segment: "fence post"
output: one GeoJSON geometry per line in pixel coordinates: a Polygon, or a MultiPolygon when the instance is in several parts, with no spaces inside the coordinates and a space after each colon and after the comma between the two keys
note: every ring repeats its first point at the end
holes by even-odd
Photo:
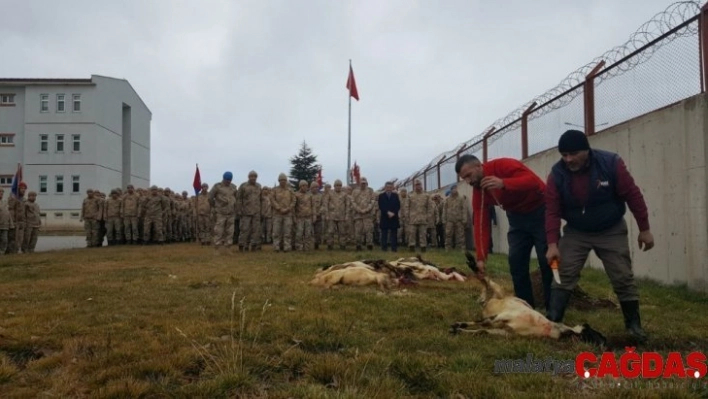
{"type": "Polygon", "coordinates": [[[708,2],[702,6],[698,22],[699,40],[699,57],[700,75],[701,93],[705,93],[708,82],[708,66],[706,65],[708,60],[708,2]]]}
{"type": "Polygon", "coordinates": [[[441,186],[441,178],[440,167],[440,163],[438,163],[437,166],[437,184],[439,190],[441,186]]]}
{"type": "Polygon", "coordinates": [[[601,60],[591,71],[585,78],[584,87],[584,117],[585,133],[588,137],[595,133],[595,116],[594,79],[596,75],[605,65],[605,61],[601,60]]]}
{"type": "Polygon", "coordinates": [[[538,102],[534,102],[522,113],[521,128],[521,136],[522,156],[522,160],[528,158],[528,116],[535,108],[538,102]]]}
{"type": "Polygon", "coordinates": [[[487,162],[488,158],[488,137],[492,135],[495,131],[496,127],[492,126],[484,135],[483,138],[483,162],[487,162]]]}

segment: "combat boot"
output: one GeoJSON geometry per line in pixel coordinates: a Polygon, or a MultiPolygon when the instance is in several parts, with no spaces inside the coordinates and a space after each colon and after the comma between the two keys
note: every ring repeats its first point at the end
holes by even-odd
{"type": "Polygon", "coordinates": [[[620,303],[624,318],[625,326],[629,334],[633,336],[638,342],[642,343],[646,342],[648,338],[641,325],[638,300],[632,301],[624,301],[620,303]]]}
{"type": "Polygon", "coordinates": [[[552,289],[548,308],[546,317],[551,321],[559,323],[562,322],[566,308],[571,296],[572,292],[567,290],[559,289],[552,289]]]}

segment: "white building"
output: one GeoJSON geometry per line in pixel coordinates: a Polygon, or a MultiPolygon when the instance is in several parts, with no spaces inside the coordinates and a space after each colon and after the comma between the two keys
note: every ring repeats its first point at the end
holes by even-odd
{"type": "Polygon", "coordinates": [[[44,226],[48,228],[80,227],[79,214],[86,190],[92,187],[108,194],[112,188],[125,188],[130,182],[136,187],[149,187],[150,167],[150,136],[151,112],[127,80],[92,75],[90,79],[28,79],[0,78],[0,184],[5,190],[7,199],[18,162],[23,167],[23,180],[28,186],[27,191],[37,191],[37,200],[44,216],[44,226]]]}

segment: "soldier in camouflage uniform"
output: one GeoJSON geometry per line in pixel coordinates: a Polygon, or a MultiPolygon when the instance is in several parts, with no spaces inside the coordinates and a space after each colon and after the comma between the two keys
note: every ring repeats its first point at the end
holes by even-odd
{"type": "Polygon", "coordinates": [[[162,225],[165,219],[164,213],[167,212],[164,196],[160,194],[158,187],[154,185],[150,189],[150,194],[145,203],[145,214],[144,227],[143,244],[147,245],[152,243],[156,243],[160,245],[164,244],[164,238],[163,234],[164,230],[162,225]],[[154,241],[152,241],[152,237],[154,234],[154,241]]]}
{"type": "Polygon", "coordinates": [[[2,199],[4,195],[4,190],[0,187],[0,256],[5,255],[8,249],[9,241],[9,231],[14,229],[13,219],[12,219],[7,202],[3,202],[2,199]]]}
{"type": "Polygon", "coordinates": [[[342,190],[342,184],[341,180],[337,179],[334,184],[334,191],[329,193],[327,201],[327,207],[326,211],[330,229],[328,233],[328,249],[332,250],[336,238],[340,249],[344,250],[349,241],[349,233],[347,229],[347,218],[351,204],[346,192],[342,190]]]}
{"type": "Polygon", "coordinates": [[[223,175],[223,180],[213,186],[209,194],[209,200],[211,207],[216,211],[216,219],[214,231],[214,243],[215,251],[218,251],[220,246],[225,247],[228,251],[233,243],[234,231],[234,224],[236,219],[237,203],[237,197],[238,191],[236,186],[231,183],[233,177],[232,173],[227,171],[223,175]]]}
{"type": "Polygon", "coordinates": [[[287,177],[283,172],[278,176],[279,186],[273,189],[272,194],[273,222],[273,245],[276,252],[282,250],[286,253],[292,249],[292,231],[293,213],[295,206],[296,199],[295,195],[288,185],[287,177]]]}
{"type": "Polygon", "coordinates": [[[352,205],[352,201],[353,187],[349,185],[343,187],[347,200],[347,208],[346,215],[345,226],[347,237],[347,245],[356,245],[355,237],[354,224],[354,213],[352,205]]]}
{"type": "Polygon", "coordinates": [[[323,237],[322,237],[324,222],[323,212],[322,208],[323,204],[323,194],[319,192],[319,186],[317,182],[313,181],[310,186],[310,192],[312,196],[313,200],[313,210],[314,214],[313,229],[313,237],[314,249],[318,249],[322,242],[323,237]]]}
{"type": "Polygon", "coordinates": [[[434,220],[435,218],[434,233],[435,238],[434,242],[437,248],[445,248],[445,231],[443,217],[443,206],[442,197],[438,194],[434,194],[433,199],[435,206],[435,213],[434,220]]]}
{"type": "MultiPolygon", "coordinates": [[[[139,203],[139,212],[138,221],[139,233],[138,237],[144,237],[145,226],[145,222],[146,210],[147,203],[151,195],[149,191],[141,188],[138,191],[140,196],[139,203]]],[[[139,238],[136,243],[143,241],[139,238]]]]}
{"type": "Polygon", "coordinates": [[[40,208],[38,204],[36,203],[37,193],[33,191],[29,191],[27,200],[24,204],[26,217],[25,234],[22,247],[22,253],[33,253],[35,249],[37,241],[39,228],[41,227],[40,208]]]}
{"type": "Polygon", "coordinates": [[[261,204],[262,232],[262,242],[266,244],[272,244],[273,215],[272,204],[271,191],[269,187],[263,187],[261,194],[261,204]]]}
{"type": "Polygon", "coordinates": [[[7,250],[8,246],[8,233],[10,229],[15,227],[10,223],[12,222],[7,202],[2,201],[4,194],[4,189],[0,187],[0,256],[4,255],[7,250]]]}
{"type": "Polygon", "coordinates": [[[434,204],[430,195],[422,191],[422,184],[419,180],[415,180],[414,185],[414,192],[410,194],[409,199],[408,210],[409,222],[411,226],[408,246],[411,251],[415,251],[417,245],[424,253],[427,249],[427,239],[426,235],[432,219],[434,210],[434,204]]]}
{"type": "Polygon", "coordinates": [[[139,225],[138,221],[140,204],[140,196],[136,193],[132,184],[127,185],[127,191],[123,196],[123,210],[122,208],[124,235],[126,243],[130,245],[135,244],[139,241],[139,225]]]}
{"type": "Polygon", "coordinates": [[[208,191],[209,187],[207,183],[202,183],[200,192],[195,199],[195,221],[198,234],[198,239],[201,245],[211,245],[211,239],[213,230],[212,227],[211,218],[212,210],[209,202],[208,191]]]}
{"type": "Polygon", "coordinates": [[[400,227],[397,232],[399,245],[406,245],[410,234],[410,227],[408,223],[409,217],[408,213],[408,209],[409,201],[408,192],[406,188],[401,188],[399,192],[399,197],[401,205],[401,208],[399,216],[400,227]]]}
{"type": "Polygon", "coordinates": [[[163,236],[164,242],[168,243],[172,242],[173,230],[172,220],[173,218],[173,205],[171,195],[171,190],[168,188],[163,189],[159,187],[158,193],[161,198],[162,202],[163,216],[162,223],[163,236]]]}
{"type": "Polygon", "coordinates": [[[80,221],[84,223],[84,231],[85,229],[87,247],[94,247],[98,246],[99,232],[99,225],[100,213],[102,209],[99,198],[95,194],[94,190],[90,189],[86,190],[87,196],[83,201],[80,216],[80,221]]]}
{"type": "Polygon", "coordinates": [[[360,251],[365,245],[369,251],[373,249],[373,215],[376,202],[376,198],[372,189],[368,185],[368,181],[365,177],[361,177],[358,189],[354,190],[351,196],[351,201],[352,217],[354,225],[354,242],[356,246],[356,251],[360,251]]]}
{"type": "Polygon", "coordinates": [[[308,251],[312,249],[313,245],[313,222],[316,217],[315,213],[313,197],[308,189],[309,185],[304,179],[299,182],[299,191],[295,193],[296,200],[294,212],[295,228],[295,234],[294,239],[295,249],[299,251],[303,250],[308,251]]]}
{"type": "Polygon", "coordinates": [[[117,190],[113,189],[110,193],[110,198],[105,201],[104,208],[104,212],[103,217],[105,221],[108,243],[109,246],[113,246],[119,244],[122,240],[122,213],[123,203],[120,198],[117,190]]]}
{"type": "Polygon", "coordinates": [[[24,194],[26,190],[27,186],[24,182],[19,182],[18,189],[19,198],[12,195],[8,198],[8,207],[11,219],[11,223],[15,227],[8,232],[8,247],[5,253],[12,254],[17,254],[21,249],[24,239],[25,224],[26,220],[24,209],[24,205],[25,199],[24,194]]]}
{"type": "Polygon", "coordinates": [[[248,173],[248,181],[241,184],[238,190],[238,197],[240,213],[239,251],[250,250],[252,251],[260,249],[261,227],[261,186],[257,181],[258,174],[254,171],[248,173]]]}
{"type": "Polygon", "coordinates": [[[322,244],[324,244],[328,241],[325,237],[329,234],[330,228],[330,224],[328,212],[329,206],[329,201],[331,190],[331,185],[328,183],[324,185],[324,191],[322,195],[321,212],[322,217],[323,221],[323,233],[322,244]]]}
{"type": "Polygon", "coordinates": [[[458,194],[457,185],[452,185],[450,195],[443,203],[443,220],[445,227],[445,247],[446,251],[450,251],[453,247],[460,251],[465,251],[464,239],[465,241],[464,229],[467,222],[467,211],[464,198],[458,194]]]}

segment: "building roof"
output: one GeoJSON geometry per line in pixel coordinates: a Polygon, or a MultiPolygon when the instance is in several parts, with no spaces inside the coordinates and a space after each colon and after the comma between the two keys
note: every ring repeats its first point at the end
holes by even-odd
{"type": "Polygon", "coordinates": [[[55,78],[0,78],[0,85],[65,85],[72,84],[70,85],[83,84],[93,84],[92,79],[77,79],[55,78]]]}

